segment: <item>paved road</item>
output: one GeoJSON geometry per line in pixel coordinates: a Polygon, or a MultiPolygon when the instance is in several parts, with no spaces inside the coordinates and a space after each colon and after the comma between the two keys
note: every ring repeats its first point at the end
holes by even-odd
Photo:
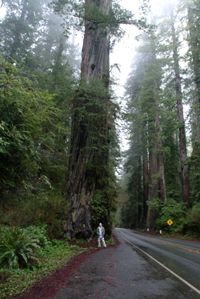
{"type": "MultiPolygon", "coordinates": [[[[137,250],[142,253],[146,254],[145,253],[149,254],[160,262],[167,267],[176,274],[198,289],[200,289],[200,242],[187,241],[183,240],[171,239],[160,237],[148,237],[148,235],[143,235],[131,232],[132,231],[126,230],[121,229],[117,231],[123,236],[121,237],[126,239],[137,250]]],[[[200,293],[199,296],[200,299],[200,293]]]]}
{"type": "Polygon", "coordinates": [[[198,294],[200,279],[200,247],[199,243],[181,241],[156,237],[152,237],[135,233],[129,230],[121,229],[116,229],[115,232],[120,241],[120,245],[116,247],[111,247],[98,251],[89,257],[70,278],[66,283],[65,287],[58,293],[55,299],[151,299],[193,299],[200,298],[200,289],[198,294]]]}
{"type": "Polygon", "coordinates": [[[158,264],[169,272],[184,284],[193,289],[200,299],[200,242],[173,239],[171,238],[166,238],[155,236],[148,236],[148,234],[141,234],[128,230],[122,229],[118,229],[118,234],[120,234],[122,238],[128,242],[131,246],[145,257],[149,258],[158,264]]]}

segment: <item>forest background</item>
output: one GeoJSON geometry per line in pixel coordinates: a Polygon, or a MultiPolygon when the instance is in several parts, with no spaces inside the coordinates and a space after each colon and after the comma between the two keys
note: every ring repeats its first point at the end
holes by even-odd
{"type": "Polygon", "coordinates": [[[99,221],[103,221],[109,236],[113,224],[133,228],[199,236],[200,230],[200,41],[200,5],[197,0],[169,2],[158,9],[157,2],[141,1],[133,8],[134,14],[115,3],[109,21],[97,12],[93,21],[106,24],[110,38],[111,61],[108,78],[104,78],[104,86],[98,81],[91,85],[80,85],[80,46],[76,45],[76,35],[79,30],[83,36],[83,4],[79,1],[55,1],[51,4],[49,0],[15,1],[3,0],[4,15],[1,19],[0,36],[0,91],[0,218],[2,242],[0,246],[0,259],[2,267],[31,267],[39,262],[37,255],[29,255],[30,248],[47,246],[56,239],[64,240],[69,229],[69,215],[72,204],[68,194],[72,143],[73,114],[78,112],[78,117],[91,124],[92,148],[96,159],[87,162],[85,182],[95,189],[85,206],[88,214],[85,219],[78,219],[74,235],[84,237],[83,224],[89,220],[88,229],[95,233],[95,229],[99,221]],[[74,104],[78,96],[86,105],[80,109],[74,110],[74,104]],[[128,71],[129,75],[123,95],[124,77],[128,71]],[[124,56],[132,56],[132,51],[135,55],[132,63],[124,56]],[[102,110],[100,98],[106,98],[105,105],[102,110]],[[127,141],[122,141],[121,156],[119,144],[126,134],[127,141]],[[128,37],[123,38],[124,30],[128,31],[128,37]],[[173,224],[167,225],[170,218],[173,224]],[[20,249],[16,255],[16,246],[20,249]],[[156,8],[160,11],[153,14],[156,8]],[[104,127],[105,116],[107,127],[104,127]]]}

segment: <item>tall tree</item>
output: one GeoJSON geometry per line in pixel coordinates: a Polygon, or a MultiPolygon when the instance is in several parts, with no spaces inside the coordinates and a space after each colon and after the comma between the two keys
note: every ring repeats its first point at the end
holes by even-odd
{"type": "MultiPolygon", "coordinates": [[[[160,121],[161,111],[161,93],[160,89],[161,81],[161,66],[159,61],[157,58],[157,53],[156,44],[157,38],[153,32],[149,37],[147,41],[147,50],[146,54],[148,58],[148,64],[146,67],[145,76],[143,80],[143,89],[141,95],[143,97],[144,105],[146,105],[148,136],[149,178],[149,204],[153,199],[159,198],[162,202],[166,202],[166,189],[164,167],[163,154],[161,134],[161,125],[160,121]]],[[[156,216],[155,210],[149,205],[148,209],[147,220],[147,227],[153,227],[155,222],[156,216]]]]}
{"type": "Polygon", "coordinates": [[[143,36],[142,44],[140,47],[140,54],[137,58],[137,65],[134,74],[129,83],[131,87],[128,93],[130,100],[130,107],[132,107],[128,114],[132,115],[130,123],[131,125],[131,137],[130,141],[131,145],[129,153],[129,165],[132,165],[131,173],[135,176],[130,175],[129,186],[133,183],[132,179],[138,176],[137,184],[134,184],[134,189],[141,190],[136,194],[135,192],[135,200],[139,202],[140,209],[143,211],[139,218],[142,216],[143,220],[145,215],[148,227],[154,227],[156,218],[156,212],[151,203],[158,198],[162,202],[166,202],[166,191],[162,141],[160,120],[161,116],[161,93],[160,89],[161,79],[161,66],[157,57],[156,40],[154,33],[151,34],[143,36]],[[149,203],[147,213],[145,204],[149,203]],[[143,195],[143,200],[141,200],[141,192],[143,195]]]}
{"type": "Polygon", "coordinates": [[[171,28],[172,42],[173,62],[175,81],[176,103],[177,111],[178,127],[179,133],[179,137],[178,141],[179,145],[179,150],[181,170],[181,178],[182,192],[183,200],[188,207],[189,205],[190,200],[189,183],[189,174],[187,154],[187,146],[185,128],[185,123],[183,111],[183,98],[181,82],[181,78],[179,60],[178,46],[179,44],[177,35],[175,27],[175,20],[173,14],[173,12],[171,12],[171,18],[170,22],[171,28]]]}
{"type": "MultiPolygon", "coordinates": [[[[40,176],[45,175],[47,179],[55,187],[63,190],[63,183],[66,176],[67,157],[66,153],[69,143],[69,102],[72,96],[76,82],[70,62],[69,51],[69,43],[63,32],[62,21],[60,16],[55,15],[52,8],[48,6],[49,0],[26,1],[20,0],[14,2],[7,0],[2,3],[6,6],[7,12],[0,27],[1,42],[0,49],[4,57],[17,65],[17,72],[24,85],[25,77],[29,79],[28,84],[34,87],[36,93],[40,91],[46,100],[37,102],[41,112],[38,116],[37,120],[39,124],[35,130],[37,132],[32,138],[33,151],[26,154],[26,147],[21,153],[22,157],[28,157],[31,161],[34,150],[35,152],[35,163],[38,167],[32,167],[29,175],[25,175],[24,172],[19,172],[16,163],[13,163],[13,169],[10,173],[17,173],[22,181],[28,182],[30,189],[37,184],[40,176]],[[40,115],[43,120],[39,121],[40,115]]],[[[26,105],[25,96],[17,95],[16,91],[16,99],[13,99],[13,104],[17,106],[19,101],[20,105],[26,105]]],[[[27,106],[32,112],[32,119],[30,111],[28,121],[34,123],[33,127],[36,128],[35,124],[34,107],[27,106]]],[[[10,98],[7,96],[1,109],[5,109],[8,115],[7,108],[10,98]]],[[[22,184],[17,181],[17,174],[12,183],[13,186],[19,185],[20,189],[22,184]]],[[[16,117],[10,116],[11,122],[12,126],[16,126],[16,117]]],[[[10,155],[19,164],[20,159],[16,159],[15,156],[8,151],[8,156],[10,155]]],[[[17,115],[18,107],[16,111],[12,110],[9,115],[13,113],[17,115]]],[[[7,180],[10,181],[12,176],[7,175],[7,180]]],[[[12,144],[18,144],[16,139],[12,144]]],[[[5,183],[5,190],[8,189],[5,183]]],[[[29,169],[28,166],[23,169],[29,169]]],[[[12,86],[13,91],[16,89],[12,86]]],[[[2,120],[5,118],[1,115],[2,120]]],[[[36,95],[32,95],[33,99],[36,95]]],[[[35,98],[39,99],[39,95],[35,98]]]]}
{"type": "Polygon", "coordinates": [[[43,8],[48,1],[46,0],[29,1],[23,0],[18,0],[14,2],[9,0],[3,2],[7,10],[6,15],[1,25],[0,35],[1,41],[1,47],[0,49],[3,55],[22,64],[24,64],[28,54],[33,46],[35,41],[38,37],[37,32],[38,28],[42,25],[43,21],[44,13],[43,8]]]}
{"type": "Polygon", "coordinates": [[[79,89],[73,101],[73,108],[69,171],[69,184],[68,188],[70,203],[70,211],[68,221],[68,236],[91,235],[91,222],[90,203],[96,189],[102,190],[107,183],[107,172],[109,150],[108,145],[108,120],[109,98],[109,50],[110,46],[109,37],[109,28],[107,23],[107,19],[111,8],[111,0],[104,0],[100,1],[94,0],[85,0],[85,31],[82,52],[81,75],[81,81],[79,89]]]}
{"type": "Polygon", "coordinates": [[[200,42],[200,16],[199,12],[200,8],[200,4],[198,0],[193,0],[185,2],[187,3],[188,17],[189,43],[189,45],[191,56],[191,64],[193,72],[193,77],[195,85],[195,90],[193,94],[192,113],[192,148],[193,148],[191,160],[192,181],[193,189],[192,193],[194,199],[199,201],[199,187],[200,181],[199,177],[200,167],[200,52],[199,48],[200,42]]]}

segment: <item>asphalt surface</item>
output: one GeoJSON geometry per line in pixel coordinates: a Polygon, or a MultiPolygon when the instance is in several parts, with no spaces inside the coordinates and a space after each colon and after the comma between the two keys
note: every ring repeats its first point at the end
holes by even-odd
{"type": "Polygon", "coordinates": [[[199,299],[200,297],[200,242],[198,242],[159,237],[138,234],[127,230],[120,229],[119,232],[130,244],[130,245],[134,246],[136,250],[139,249],[139,252],[144,252],[150,255],[172,271],[194,287],[199,290],[199,299]]]}
{"type": "Polygon", "coordinates": [[[200,298],[200,294],[193,289],[178,278],[174,276],[174,273],[181,277],[184,275],[183,280],[187,278],[187,282],[197,289],[199,288],[200,278],[200,243],[182,241],[148,236],[135,233],[129,230],[121,229],[116,229],[115,234],[121,243],[116,247],[109,247],[98,251],[87,258],[67,281],[65,286],[56,294],[55,299],[147,299],[193,299],[200,298]],[[168,268],[165,269],[156,262],[157,260],[168,268]],[[167,269],[171,269],[173,273],[170,273],[167,269]],[[156,260],[151,259],[152,255],[156,260]]]}

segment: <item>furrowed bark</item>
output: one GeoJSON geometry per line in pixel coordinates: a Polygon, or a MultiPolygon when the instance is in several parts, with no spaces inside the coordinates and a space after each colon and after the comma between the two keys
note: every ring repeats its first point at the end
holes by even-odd
{"type": "MultiPolygon", "coordinates": [[[[161,202],[166,202],[166,187],[165,180],[164,165],[162,149],[161,129],[160,120],[159,94],[160,84],[159,80],[154,80],[153,85],[154,83],[154,91],[152,95],[154,102],[154,111],[151,116],[148,127],[150,131],[149,136],[149,202],[151,205],[151,201],[155,199],[160,199],[161,202]]],[[[157,210],[149,205],[147,215],[147,219],[146,223],[148,228],[155,229],[155,221],[158,215],[157,210]]],[[[155,52],[152,55],[152,63],[156,63],[156,56],[155,52]]],[[[155,50],[155,45],[153,41],[153,52],[155,50]]]]}
{"type": "Polygon", "coordinates": [[[109,99],[108,95],[109,77],[109,39],[108,26],[97,21],[90,12],[94,10],[100,15],[107,16],[111,7],[111,0],[85,0],[85,31],[82,52],[81,75],[81,81],[79,90],[73,102],[73,110],[71,136],[70,158],[69,165],[68,193],[70,204],[70,209],[68,217],[68,237],[88,237],[92,234],[90,203],[96,189],[103,189],[106,184],[106,180],[101,179],[107,176],[104,171],[108,163],[108,113],[109,99]],[[104,91],[101,95],[97,93],[94,88],[95,84],[100,85],[104,91]]]}
{"type": "Polygon", "coordinates": [[[183,107],[182,98],[183,98],[181,84],[180,68],[179,64],[178,47],[178,42],[176,34],[176,32],[174,24],[173,16],[172,15],[171,20],[172,39],[173,45],[173,60],[174,64],[175,82],[176,99],[177,115],[178,120],[179,124],[179,140],[178,138],[179,150],[180,161],[181,171],[181,180],[182,192],[183,200],[188,207],[190,202],[189,180],[189,173],[187,157],[187,144],[185,130],[185,123],[183,111],[183,107]]]}

